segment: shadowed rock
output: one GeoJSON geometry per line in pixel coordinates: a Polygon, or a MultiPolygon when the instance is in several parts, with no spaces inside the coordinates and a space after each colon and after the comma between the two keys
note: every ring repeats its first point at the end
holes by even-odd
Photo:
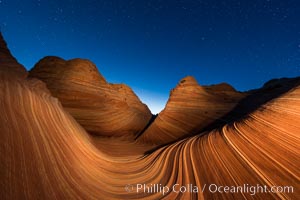
{"type": "Polygon", "coordinates": [[[17,60],[13,57],[10,51],[7,47],[7,45],[3,37],[1,31],[0,33],[0,74],[4,74],[12,76],[16,76],[23,77],[23,78],[27,76],[27,72],[23,65],[19,64],[17,60]]]}

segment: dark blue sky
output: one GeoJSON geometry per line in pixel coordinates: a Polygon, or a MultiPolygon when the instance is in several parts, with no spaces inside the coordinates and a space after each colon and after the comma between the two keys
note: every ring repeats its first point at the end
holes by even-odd
{"type": "Polygon", "coordinates": [[[81,0],[55,0],[51,1],[39,0],[0,0],[0,24],[2,31],[13,54],[29,70],[38,60],[47,55],[56,55],[66,59],[78,57],[89,59],[94,62],[108,81],[116,83],[125,83],[132,87],[141,99],[155,113],[162,109],[169,95],[169,91],[174,87],[180,79],[187,75],[194,75],[200,84],[213,84],[227,81],[239,90],[246,90],[259,87],[265,82],[272,78],[300,76],[300,0],[252,0],[236,1],[206,0],[200,1],[152,0],[105,0],[101,1],[81,0]]]}

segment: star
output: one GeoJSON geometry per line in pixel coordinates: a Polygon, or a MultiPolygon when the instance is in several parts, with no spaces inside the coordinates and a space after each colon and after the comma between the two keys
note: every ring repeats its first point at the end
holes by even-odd
{"type": "Polygon", "coordinates": [[[57,13],[63,13],[63,9],[61,8],[57,8],[56,14],[57,13]]]}

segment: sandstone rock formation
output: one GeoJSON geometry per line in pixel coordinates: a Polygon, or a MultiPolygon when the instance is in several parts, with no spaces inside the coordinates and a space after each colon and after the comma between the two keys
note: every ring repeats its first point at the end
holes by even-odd
{"type": "MultiPolygon", "coordinates": [[[[1,62],[0,70],[3,75],[0,79],[0,184],[1,188],[0,195],[3,200],[20,199],[121,199],[222,199],[299,199],[300,179],[300,145],[300,83],[294,80],[292,84],[282,84],[281,94],[268,101],[239,120],[205,133],[199,132],[195,135],[157,149],[150,154],[134,157],[127,155],[120,157],[112,156],[96,148],[91,137],[77,121],[66,111],[57,98],[54,98],[50,92],[40,86],[41,80],[26,78],[17,70],[11,69],[5,62],[1,62]],[[208,187],[213,184],[219,186],[240,187],[249,188],[243,192],[210,192],[208,187]],[[150,189],[156,183],[159,187],[167,187],[171,189],[164,193],[154,189],[146,191],[137,189],[137,184],[146,184],[150,189]],[[281,186],[281,192],[274,192],[249,189],[258,185],[270,189],[274,186],[281,186]],[[191,184],[199,189],[195,191],[178,192],[179,187],[189,187],[191,184]]],[[[190,77],[184,84],[195,85],[195,81],[190,77]]],[[[185,90],[179,85],[177,89],[190,94],[195,94],[190,90],[185,90]]],[[[207,89],[199,86],[198,91],[208,93],[207,89]]],[[[112,146],[108,143],[102,142],[106,149],[112,146]]],[[[127,151],[117,148],[113,151],[127,151]]],[[[17,66],[17,62],[8,61],[17,66]]]]}
{"type": "Polygon", "coordinates": [[[224,83],[210,86],[200,86],[194,78],[189,76],[182,79],[178,84],[171,92],[170,97],[165,108],[157,117],[147,130],[138,138],[138,141],[157,144],[165,144],[198,132],[233,109],[240,100],[247,95],[236,91],[234,88],[229,85],[224,83]]]}
{"type": "Polygon", "coordinates": [[[109,84],[99,72],[94,64],[88,60],[78,59],[74,59],[66,61],[58,57],[45,57],[37,63],[31,71],[29,76],[37,78],[45,82],[54,97],[58,98],[66,110],[90,133],[103,136],[114,136],[135,135],[141,132],[148,123],[152,115],[150,111],[146,105],[142,104],[140,100],[128,86],[124,84],[109,84]]]}

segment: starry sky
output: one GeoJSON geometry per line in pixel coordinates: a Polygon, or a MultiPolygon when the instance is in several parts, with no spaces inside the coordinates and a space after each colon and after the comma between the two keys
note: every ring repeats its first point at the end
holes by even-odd
{"type": "Polygon", "coordinates": [[[1,30],[13,54],[29,71],[37,61],[46,55],[54,55],[67,59],[78,57],[88,59],[95,63],[100,71],[109,82],[126,84],[133,88],[142,101],[147,104],[153,113],[157,113],[164,107],[169,95],[170,90],[175,87],[179,80],[188,75],[194,76],[200,84],[205,85],[227,82],[232,85],[238,90],[243,91],[262,86],[264,82],[274,78],[300,76],[300,0],[294,0],[226,0],[131,0],[0,0],[0,24],[1,30]]]}

